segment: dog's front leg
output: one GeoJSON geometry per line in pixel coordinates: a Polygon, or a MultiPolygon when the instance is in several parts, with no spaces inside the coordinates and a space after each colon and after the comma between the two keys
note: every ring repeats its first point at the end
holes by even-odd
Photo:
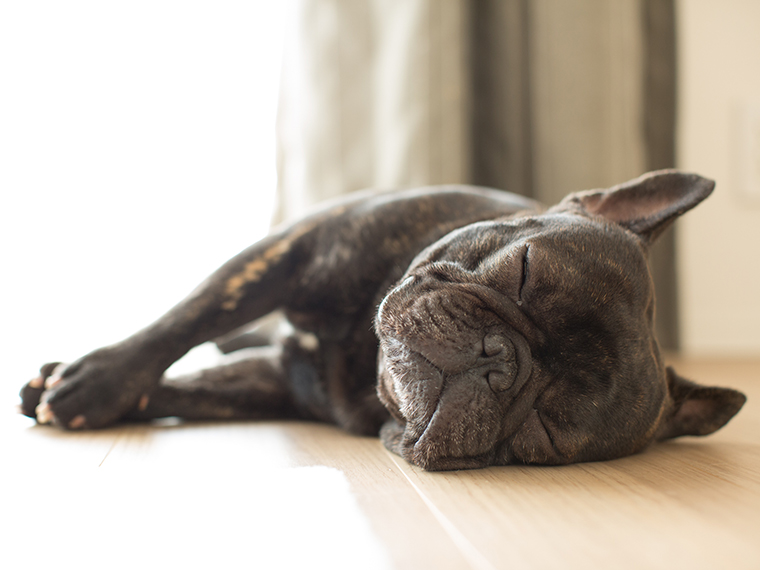
{"type": "Polygon", "coordinates": [[[303,262],[309,255],[310,233],[318,224],[312,220],[302,222],[255,244],[225,264],[186,298],[156,322],[123,341],[94,351],[68,366],[44,366],[41,374],[22,389],[22,412],[36,418],[41,423],[51,423],[70,429],[102,427],[114,423],[149,397],[167,368],[194,346],[231,331],[268,313],[282,305],[293,295],[303,262]]]}

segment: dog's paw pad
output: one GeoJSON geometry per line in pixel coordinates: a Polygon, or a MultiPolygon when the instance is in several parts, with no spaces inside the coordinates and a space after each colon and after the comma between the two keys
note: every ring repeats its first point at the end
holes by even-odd
{"type": "Polygon", "coordinates": [[[74,417],[68,424],[68,428],[74,430],[83,428],[86,424],[86,420],[85,416],[80,414],[74,417]]]}

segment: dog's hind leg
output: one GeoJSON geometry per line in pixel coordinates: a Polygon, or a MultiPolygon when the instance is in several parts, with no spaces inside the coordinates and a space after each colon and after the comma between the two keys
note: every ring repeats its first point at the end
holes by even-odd
{"type": "Polygon", "coordinates": [[[143,421],[168,417],[177,417],[190,420],[223,419],[282,419],[302,416],[295,405],[289,387],[286,370],[283,364],[281,347],[270,346],[240,350],[224,364],[174,379],[163,379],[154,391],[142,397],[136,408],[126,414],[124,420],[143,421]]]}
{"type": "Polygon", "coordinates": [[[262,347],[276,344],[292,331],[292,327],[290,327],[281,311],[275,311],[244,327],[218,338],[213,341],[219,351],[226,354],[252,347],[262,347]]]}

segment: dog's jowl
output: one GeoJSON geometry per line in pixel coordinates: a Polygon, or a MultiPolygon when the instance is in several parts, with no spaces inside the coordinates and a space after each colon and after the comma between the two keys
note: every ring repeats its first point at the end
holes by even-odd
{"type": "Polygon", "coordinates": [[[270,235],[229,261],[164,317],[120,343],[100,348],[69,365],[49,364],[21,390],[23,413],[64,429],[100,428],[128,418],[133,421],[173,416],[189,419],[300,418],[332,422],[356,434],[379,434],[387,447],[413,463],[430,470],[469,468],[508,464],[556,464],[609,459],[636,453],[658,439],[714,433],[739,411],[746,397],[735,390],[697,385],[664,366],[653,331],[654,293],[646,257],[651,244],[667,226],[712,193],[713,182],[692,174],[661,170],[613,188],[572,194],[551,209],[507,192],[463,186],[432,187],[400,192],[360,193],[270,235]],[[215,338],[229,357],[223,365],[169,381],[163,372],[192,347],[215,338]],[[276,310],[291,323],[287,333],[237,332],[276,310]]]}

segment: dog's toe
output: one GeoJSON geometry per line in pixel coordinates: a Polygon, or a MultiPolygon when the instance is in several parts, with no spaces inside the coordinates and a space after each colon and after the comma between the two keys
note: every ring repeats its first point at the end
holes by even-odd
{"type": "MultiPolygon", "coordinates": [[[[48,387],[48,380],[54,376],[60,378],[61,371],[66,367],[58,362],[44,364],[40,370],[40,374],[32,379],[24,385],[19,394],[21,401],[19,408],[19,412],[31,418],[36,418],[36,411],[42,401],[43,394],[48,387]]],[[[45,417],[49,419],[49,413],[45,417]]]]}
{"type": "Polygon", "coordinates": [[[45,379],[41,375],[34,378],[27,383],[27,387],[34,389],[41,389],[44,387],[45,383],[45,379]]]}
{"type": "Polygon", "coordinates": [[[54,415],[50,406],[48,403],[45,402],[40,404],[36,407],[35,412],[36,418],[38,423],[43,424],[47,424],[52,422],[54,418],[54,415]]]}
{"type": "Polygon", "coordinates": [[[45,379],[44,384],[45,389],[51,389],[61,383],[63,379],[63,373],[66,368],[66,364],[61,363],[56,366],[52,371],[49,376],[45,379]]]}

